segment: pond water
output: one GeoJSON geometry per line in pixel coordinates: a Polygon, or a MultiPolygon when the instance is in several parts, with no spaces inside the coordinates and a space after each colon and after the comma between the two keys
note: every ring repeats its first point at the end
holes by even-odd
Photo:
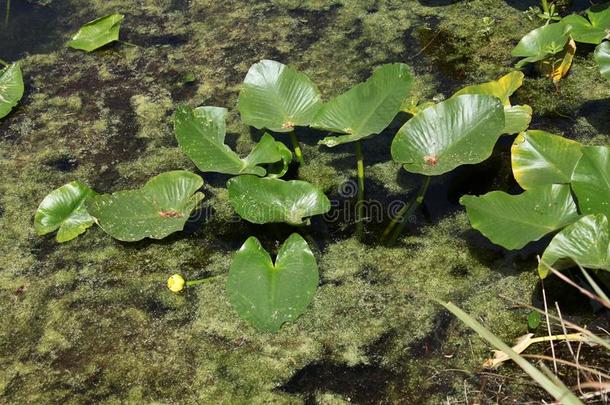
{"type": "MultiPolygon", "coordinates": [[[[306,180],[322,188],[334,204],[333,220],[317,218],[303,231],[314,243],[322,280],[313,303],[304,315],[275,334],[257,332],[234,313],[223,290],[233,254],[251,234],[273,253],[294,228],[286,226],[255,225],[235,220],[225,186],[228,176],[204,173],[204,215],[188,223],[185,230],[160,241],[117,242],[95,227],[71,242],[58,245],[52,236],[35,236],[32,216],[44,195],[76,178],[102,193],[137,187],[164,170],[197,170],[176,145],[171,115],[179,104],[229,107],[228,144],[244,155],[263,134],[240,123],[236,107],[238,90],[250,65],[266,58],[295,66],[317,83],[326,101],[367,77],[375,66],[391,62],[408,63],[416,77],[412,94],[420,100],[442,100],[465,85],[496,79],[515,65],[509,51],[525,33],[538,26],[523,13],[534,2],[494,0],[278,0],[256,1],[145,0],[0,0],[0,59],[22,63],[26,92],[18,107],[0,122],[0,369],[0,403],[316,403],[323,404],[536,402],[550,398],[512,364],[488,374],[479,366],[491,355],[489,346],[432,301],[432,297],[454,301],[508,342],[527,332],[527,312],[497,294],[528,304],[541,306],[541,289],[535,273],[536,261],[548,239],[514,252],[497,247],[471,228],[458,198],[497,189],[519,193],[510,169],[510,146],[514,137],[502,137],[489,160],[475,166],[464,166],[436,179],[398,244],[390,249],[376,243],[389,218],[387,214],[368,224],[364,244],[355,240],[353,194],[344,192],[355,184],[356,171],[352,144],[329,149],[316,144],[324,132],[298,129],[306,164],[291,167],[287,177],[306,180]],[[68,48],[65,44],[81,24],[112,12],[124,13],[121,40],[89,54],[68,48]],[[217,276],[212,282],[174,295],[164,285],[173,272],[192,278],[217,276]],[[494,19],[490,29],[485,29],[483,17],[494,19]]],[[[597,74],[590,47],[579,47],[572,70],[558,88],[532,70],[513,98],[513,104],[529,104],[535,110],[531,126],[592,144],[607,144],[610,134],[610,86],[597,74]]],[[[423,177],[409,174],[390,159],[389,144],[408,116],[399,115],[386,131],[364,142],[367,199],[386,207],[415,195],[423,177]]],[[[560,282],[550,279],[546,286],[547,300],[559,302],[566,317],[593,325],[607,325],[607,316],[560,282]]],[[[562,5],[561,13],[585,10],[589,2],[576,1],[562,5]]],[[[602,366],[610,360],[602,357],[593,360],[602,366]]]]}

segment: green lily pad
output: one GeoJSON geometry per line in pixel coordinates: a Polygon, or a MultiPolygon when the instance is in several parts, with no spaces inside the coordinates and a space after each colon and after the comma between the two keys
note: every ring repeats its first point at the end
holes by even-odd
{"type": "Polygon", "coordinates": [[[230,269],[226,287],[229,300],[239,316],[261,331],[277,332],[284,323],[293,321],[303,314],[313,299],[319,282],[318,267],[314,256],[306,242],[300,235],[293,233],[281,246],[274,264],[269,254],[264,249],[256,237],[249,237],[234,257],[230,269]]]}
{"type": "Polygon", "coordinates": [[[570,27],[562,23],[556,23],[543,26],[532,31],[525,35],[511,52],[512,56],[525,58],[516,63],[516,68],[520,68],[529,63],[537,62],[562,51],[569,38],[570,27]]]}
{"type": "Polygon", "coordinates": [[[73,181],[53,191],[44,198],[37,210],[35,215],[34,226],[35,230],[38,235],[44,235],[57,230],[56,240],[61,243],[71,240],[83,233],[95,222],[95,218],[88,213],[85,204],[85,200],[97,194],[86,185],[78,181],[73,181]]]}
{"type": "Polygon", "coordinates": [[[196,192],[203,184],[201,177],[190,172],[178,170],[162,173],[149,180],[142,188],[135,190],[120,191],[112,194],[96,195],[85,203],[90,214],[97,218],[98,225],[111,236],[122,241],[136,241],[146,238],[161,239],[176,231],[182,230],[191,213],[199,204],[204,197],[202,193],[196,192]]]}
{"type": "Polygon", "coordinates": [[[598,46],[596,48],[594,55],[594,57],[598,65],[600,73],[604,77],[610,82],[610,41],[604,41],[598,46]]]}
{"type": "Polygon", "coordinates": [[[610,147],[600,146],[582,147],[583,155],[576,165],[572,177],[571,184],[577,199],[579,208],[583,214],[590,214],[601,213],[610,216],[610,147]]]}
{"type": "Polygon", "coordinates": [[[518,195],[512,195],[499,191],[494,191],[478,197],[466,195],[460,199],[460,203],[465,206],[472,226],[479,231],[494,243],[509,249],[520,249],[528,243],[539,239],[549,233],[562,228],[578,219],[579,215],[568,185],[547,185],[534,189],[528,190],[518,195]]]}
{"type": "Polygon", "coordinates": [[[503,105],[498,98],[486,95],[462,95],[449,99],[422,111],[409,120],[398,132],[392,143],[391,153],[394,160],[403,164],[405,169],[410,172],[428,175],[438,175],[448,172],[461,165],[479,163],[489,157],[497,140],[502,133],[505,121],[503,105]]]}
{"type": "Polygon", "coordinates": [[[260,141],[246,158],[242,159],[224,143],[226,133],[225,120],[227,109],[218,107],[199,107],[195,109],[185,106],[179,106],[175,113],[174,120],[175,136],[182,150],[195,164],[201,172],[216,172],[235,175],[240,174],[254,174],[262,177],[266,174],[266,170],[258,165],[280,161],[284,156],[278,142],[269,134],[264,134],[260,141]]]}
{"type": "Polygon", "coordinates": [[[390,124],[400,109],[411,88],[412,77],[408,67],[404,64],[396,63],[384,65],[378,68],[366,82],[358,84],[324,105],[317,114],[311,126],[321,129],[344,134],[340,136],[328,136],[318,143],[331,147],[341,144],[352,142],[380,133],[390,124]]]}
{"type": "Polygon", "coordinates": [[[541,258],[538,269],[540,277],[545,278],[550,272],[549,266],[559,270],[575,262],[583,267],[593,269],[601,269],[610,271],[610,241],[608,219],[604,214],[587,215],[564,229],[555,236],[545,251],[541,258]]]}
{"type": "Polygon", "coordinates": [[[22,98],[24,91],[24,86],[21,69],[18,63],[14,63],[0,70],[0,118],[2,118],[9,114],[12,109],[17,105],[18,101],[22,98]]]}
{"type": "Polygon", "coordinates": [[[514,177],[523,189],[531,189],[550,184],[567,184],[571,182],[572,174],[577,163],[582,155],[580,143],[541,130],[531,130],[518,135],[511,148],[512,169],[514,177]]]}
{"type": "Polygon", "coordinates": [[[90,52],[119,39],[120,26],[124,18],[123,14],[114,13],[97,19],[84,24],[68,43],[69,47],[90,52]]]}
{"type": "Polygon", "coordinates": [[[273,178],[261,178],[249,175],[231,178],[227,184],[230,201],[233,207],[242,218],[253,223],[260,224],[278,222],[283,222],[294,225],[303,225],[306,219],[312,216],[327,213],[330,209],[330,203],[327,197],[318,189],[308,182],[296,180],[286,181],[273,178]]]}
{"type": "Polygon", "coordinates": [[[263,60],[250,67],[239,95],[238,106],[242,121],[246,124],[260,129],[264,128],[277,132],[291,132],[295,126],[307,126],[321,107],[321,97],[316,85],[305,75],[290,67],[278,62],[270,60],[263,60]]]}
{"type": "Polygon", "coordinates": [[[609,38],[610,22],[610,3],[606,3],[598,6],[594,6],[587,10],[587,18],[576,14],[569,15],[562,19],[562,23],[570,27],[570,34],[575,41],[584,43],[599,44],[605,39],[609,38]]]}

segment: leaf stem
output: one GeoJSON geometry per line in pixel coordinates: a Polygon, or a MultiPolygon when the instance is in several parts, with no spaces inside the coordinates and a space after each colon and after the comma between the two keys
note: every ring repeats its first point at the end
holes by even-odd
{"type": "Polygon", "coordinates": [[[363,157],[361,143],[359,140],[355,142],[355,151],[357,163],[357,170],[358,186],[356,208],[356,234],[358,239],[362,241],[364,233],[364,197],[364,179],[365,175],[363,157]]]}
{"type": "Polygon", "coordinates": [[[425,176],[424,182],[415,198],[408,204],[402,207],[400,211],[396,214],[388,226],[387,226],[382,235],[382,242],[387,243],[387,245],[393,245],[402,232],[407,223],[408,216],[409,218],[417,207],[423,203],[427,191],[431,180],[431,176],[425,176]]]}
{"type": "Polygon", "coordinates": [[[217,276],[212,276],[201,279],[191,280],[186,281],[186,286],[192,286],[205,283],[214,280],[217,276]]]}
{"type": "Polygon", "coordinates": [[[289,134],[293,147],[295,155],[297,159],[300,164],[304,164],[304,161],[300,145],[297,137],[294,131],[291,131],[289,134]]]}

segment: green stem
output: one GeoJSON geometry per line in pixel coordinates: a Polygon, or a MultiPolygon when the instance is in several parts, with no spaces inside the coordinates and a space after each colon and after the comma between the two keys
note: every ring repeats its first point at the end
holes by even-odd
{"type": "Polygon", "coordinates": [[[431,180],[431,176],[426,176],[424,182],[415,198],[408,204],[403,207],[396,215],[388,226],[384,231],[382,237],[382,242],[387,242],[388,245],[392,245],[401,234],[408,221],[405,219],[408,219],[419,205],[421,205],[424,199],[431,180]],[[391,235],[391,238],[387,238],[391,235]]]}
{"type": "Polygon", "coordinates": [[[291,131],[289,134],[293,147],[295,155],[297,159],[300,164],[304,164],[304,160],[302,154],[301,148],[299,144],[299,142],[296,135],[294,131],[291,131]]]}
{"type": "Polygon", "coordinates": [[[2,59],[0,59],[0,64],[4,66],[9,66],[9,63],[8,63],[2,59]]]}
{"type": "Polygon", "coordinates": [[[357,170],[358,186],[356,208],[356,234],[358,239],[362,241],[364,233],[364,190],[364,176],[365,176],[362,150],[360,141],[355,141],[355,150],[357,162],[357,170]]]}
{"type": "Polygon", "coordinates": [[[210,281],[214,280],[217,276],[211,276],[203,279],[189,280],[185,283],[188,287],[200,284],[203,284],[210,281]]]}
{"type": "Polygon", "coordinates": [[[6,10],[4,23],[5,27],[7,27],[9,23],[10,15],[10,8],[11,0],[6,0],[6,10]]]}
{"type": "Polygon", "coordinates": [[[131,47],[138,47],[138,45],[125,41],[121,40],[117,40],[117,42],[118,42],[131,47]]]}

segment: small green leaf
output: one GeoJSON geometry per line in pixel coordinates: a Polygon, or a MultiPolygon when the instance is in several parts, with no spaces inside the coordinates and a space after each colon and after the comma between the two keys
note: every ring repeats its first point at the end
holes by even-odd
{"type": "Polygon", "coordinates": [[[604,41],[595,49],[594,57],[599,67],[600,74],[604,77],[610,82],[610,41],[604,41]]]}
{"type": "Polygon", "coordinates": [[[111,194],[98,195],[88,200],[86,204],[88,210],[97,220],[100,227],[111,236],[122,241],[136,241],[146,238],[161,239],[176,231],[182,230],[191,213],[199,204],[203,197],[202,193],[196,192],[203,184],[201,177],[190,172],[178,170],[162,173],[149,180],[141,189],[122,191],[111,194]]]}
{"type": "Polygon", "coordinates": [[[78,181],[73,181],[55,190],[45,197],[41,203],[35,215],[35,220],[34,224],[35,230],[38,235],[44,235],[59,229],[56,238],[57,242],[62,243],[75,238],[86,231],[95,222],[95,218],[90,215],[85,207],[85,201],[96,194],[86,185],[78,181]]]}
{"type": "Polygon", "coordinates": [[[532,108],[528,105],[515,105],[517,106],[504,107],[505,119],[505,125],[502,131],[503,134],[516,134],[524,131],[528,128],[532,118],[532,108]]]}
{"type": "Polygon", "coordinates": [[[308,182],[296,180],[286,181],[273,178],[261,178],[249,175],[233,177],[227,183],[230,201],[233,207],[240,216],[246,220],[258,224],[277,222],[284,222],[294,225],[302,225],[308,217],[325,213],[330,210],[330,203],[327,197],[318,189],[308,182]]]}
{"type": "Polygon", "coordinates": [[[246,320],[259,330],[273,332],[278,331],[284,323],[293,321],[303,314],[312,301],[316,291],[319,279],[318,267],[315,258],[306,242],[300,235],[294,233],[281,245],[274,265],[270,256],[261,245],[257,238],[250,236],[237,253],[230,267],[227,285],[227,294],[233,307],[240,317],[246,320]]]}
{"type": "Polygon", "coordinates": [[[288,170],[293,157],[291,150],[282,143],[276,140],[276,145],[279,152],[281,156],[281,160],[272,164],[268,166],[267,171],[267,177],[274,178],[280,178],[284,176],[288,170]]]}
{"type": "Polygon", "coordinates": [[[527,319],[528,328],[531,332],[535,330],[540,326],[541,322],[541,316],[539,312],[535,311],[532,311],[528,314],[527,319]]]}
{"type": "Polygon", "coordinates": [[[14,63],[0,70],[0,118],[2,118],[9,114],[12,109],[17,105],[18,101],[22,98],[24,91],[24,86],[22,74],[20,67],[18,63],[14,63]]]}
{"type": "Polygon", "coordinates": [[[537,62],[562,51],[569,38],[569,31],[570,27],[562,23],[554,23],[538,28],[530,32],[523,37],[518,44],[512,51],[512,56],[525,58],[516,63],[516,68],[520,68],[529,63],[537,62]]]}
{"type": "Polygon", "coordinates": [[[604,146],[590,146],[581,148],[583,155],[576,165],[572,176],[571,183],[580,209],[583,214],[590,214],[601,213],[610,216],[610,147],[604,146]]]}
{"type": "Polygon", "coordinates": [[[114,13],[89,22],[82,26],[79,30],[68,43],[70,47],[90,52],[99,48],[107,44],[119,40],[119,35],[120,25],[124,18],[123,14],[114,13]]]}
{"type": "Polygon", "coordinates": [[[580,143],[541,130],[531,130],[518,135],[511,148],[511,154],[513,175],[521,187],[525,190],[551,184],[569,184],[575,167],[582,155],[580,143]]]}
{"type": "Polygon", "coordinates": [[[610,3],[606,3],[598,6],[594,6],[587,10],[587,15],[588,19],[582,16],[575,14],[567,16],[562,19],[563,24],[570,27],[570,34],[575,41],[585,43],[596,44],[600,43],[609,36],[608,31],[610,28],[610,3]]]}
{"type": "Polygon", "coordinates": [[[266,170],[258,165],[277,162],[283,158],[281,149],[271,135],[265,133],[260,141],[246,158],[242,159],[224,143],[226,133],[225,120],[227,109],[218,107],[200,107],[193,109],[187,106],[179,106],[175,113],[174,120],[175,136],[182,150],[195,164],[201,172],[216,172],[235,175],[240,174],[253,174],[264,177],[266,170]]]}
{"type": "Polygon", "coordinates": [[[497,80],[465,87],[454,94],[453,97],[466,94],[471,94],[490,95],[499,98],[505,106],[511,107],[510,97],[523,83],[524,74],[519,71],[512,71],[497,80]]]}
{"type": "Polygon", "coordinates": [[[494,191],[478,197],[466,195],[460,199],[460,203],[466,207],[472,227],[478,230],[494,243],[509,249],[520,249],[528,243],[539,239],[549,233],[557,230],[577,220],[579,216],[568,185],[547,185],[534,189],[528,190],[518,195],[512,195],[499,191],[494,191]]]}
{"type": "Polygon", "coordinates": [[[341,144],[356,141],[380,133],[390,124],[400,109],[411,88],[412,77],[408,67],[404,64],[397,63],[384,65],[378,68],[366,82],[358,84],[324,105],[317,114],[311,126],[317,128],[339,133],[347,134],[340,136],[331,136],[323,139],[318,143],[331,147],[341,144]]]}
{"type": "Polygon", "coordinates": [[[308,126],[321,106],[321,99],[319,91],[314,83],[305,75],[290,67],[278,62],[270,60],[263,60],[250,67],[239,95],[238,106],[242,120],[246,124],[260,129],[264,128],[277,132],[291,132],[295,126],[308,126]]]}
{"type": "Polygon", "coordinates": [[[486,95],[462,95],[449,99],[422,111],[409,120],[398,132],[392,143],[391,153],[394,160],[403,164],[405,169],[410,172],[428,175],[438,175],[448,172],[461,165],[479,163],[489,157],[497,140],[500,136],[504,127],[504,107],[498,98],[486,95]]]}
{"type": "Polygon", "coordinates": [[[548,266],[558,270],[575,263],[590,269],[601,269],[610,271],[610,237],[607,217],[601,213],[583,217],[573,224],[565,228],[554,237],[542,256],[538,268],[539,273],[542,278],[546,277],[550,272],[548,266]]]}

